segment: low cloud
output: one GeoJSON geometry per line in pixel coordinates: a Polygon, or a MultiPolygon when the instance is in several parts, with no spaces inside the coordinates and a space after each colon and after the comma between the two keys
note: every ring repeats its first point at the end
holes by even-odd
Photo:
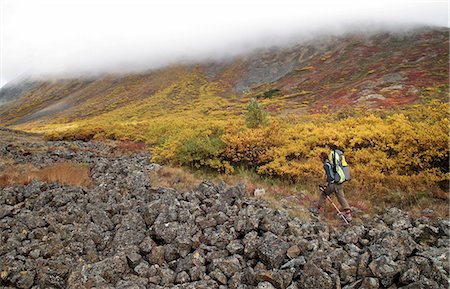
{"type": "Polygon", "coordinates": [[[151,69],[179,61],[200,60],[210,58],[228,57],[247,52],[256,48],[283,44],[294,41],[303,41],[319,35],[339,35],[351,31],[369,33],[378,30],[401,30],[420,25],[448,26],[447,1],[320,1],[268,0],[252,1],[220,0],[216,1],[198,0],[191,1],[173,0],[142,1],[138,0],[95,1],[7,0],[2,0],[1,23],[1,75],[0,86],[11,80],[23,77],[61,74],[66,75],[93,74],[109,72],[122,73],[151,69]]]}

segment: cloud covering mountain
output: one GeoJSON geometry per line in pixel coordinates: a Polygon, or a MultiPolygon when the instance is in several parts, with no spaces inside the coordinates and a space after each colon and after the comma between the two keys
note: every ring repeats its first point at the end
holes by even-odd
{"type": "Polygon", "coordinates": [[[53,74],[95,74],[109,72],[124,73],[149,69],[181,61],[197,61],[202,59],[226,57],[247,52],[255,48],[282,44],[327,34],[338,35],[355,30],[365,33],[382,29],[403,30],[415,25],[448,26],[447,1],[261,1],[208,1],[204,0],[184,1],[177,0],[163,1],[125,1],[121,0],[109,1],[59,1],[47,0],[31,1],[27,0],[11,1],[1,1],[1,76],[0,85],[17,78],[53,74]]]}

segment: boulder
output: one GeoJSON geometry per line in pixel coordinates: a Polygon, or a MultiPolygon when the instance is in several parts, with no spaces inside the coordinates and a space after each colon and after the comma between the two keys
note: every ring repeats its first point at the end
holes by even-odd
{"type": "Polygon", "coordinates": [[[285,289],[292,283],[293,277],[293,272],[292,272],[288,270],[260,270],[255,272],[256,280],[260,282],[264,282],[265,281],[271,283],[275,288],[280,289],[285,289]]]}
{"type": "Polygon", "coordinates": [[[314,289],[318,288],[327,289],[332,289],[334,284],[332,278],[326,273],[312,262],[308,262],[305,266],[301,275],[300,281],[299,282],[300,288],[309,289],[314,289]]]}
{"type": "Polygon", "coordinates": [[[218,269],[229,278],[232,276],[236,273],[241,271],[242,267],[239,260],[236,255],[212,260],[211,264],[213,269],[212,270],[218,269]]]}
{"type": "Polygon", "coordinates": [[[372,271],[373,275],[379,278],[383,287],[388,287],[393,284],[395,276],[400,273],[400,266],[395,262],[388,257],[382,256],[372,261],[369,265],[370,270],[372,271]]]}
{"type": "Polygon", "coordinates": [[[258,255],[265,264],[269,266],[269,268],[278,268],[282,265],[286,255],[287,249],[289,248],[289,244],[281,239],[277,236],[270,232],[266,232],[263,237],[259,243],[258,250],[258,255]]]}
{"type": "Polygon", "coordinates": [[[359,289],[377,289],[380,287],[379,282],[380,281],[376,278],[371,277],[367,277],[365,278],[364,278],[359,289]]]}

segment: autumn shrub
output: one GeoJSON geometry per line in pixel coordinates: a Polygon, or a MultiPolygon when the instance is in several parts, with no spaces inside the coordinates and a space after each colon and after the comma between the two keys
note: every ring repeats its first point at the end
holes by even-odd
{"type": "Polygon", "coordinates": [[[272,147],[279,147],[284,143],[283,136],[281,135],[282,129],[278,122],[272,122],[269,126],[265,127],[250,128],[239,126],[232,126],[228,127],[227,131],[222,138],[226,146],[223,158],[231,162],[236,166],[240,165],[244,165],[252,167],[257,167],[270,161],[268,153],[272,147]]]}
{"type": "Polygon", "coordinates": [[[197,167],[207,165],[213,168],[220,168],[220,155],[224,152],[225,148],[225,144],[218,135],[211,135],[209,136],[194,136],[187,139],[181,146],[177,153],[177,157],[176,158],[179,163],[184,164],[193,165],[197,167]]]}

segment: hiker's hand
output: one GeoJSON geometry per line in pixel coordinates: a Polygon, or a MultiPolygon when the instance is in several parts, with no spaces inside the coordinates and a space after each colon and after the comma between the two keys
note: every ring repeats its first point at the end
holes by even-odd
{"type": "Polygon", "coordinates": [[[329,183],[331,184],[328,184],[325,188],[323,192],[326,196],[328,196],[334,193],[335,189],[335,185],[333,183],[329,183]]]}

